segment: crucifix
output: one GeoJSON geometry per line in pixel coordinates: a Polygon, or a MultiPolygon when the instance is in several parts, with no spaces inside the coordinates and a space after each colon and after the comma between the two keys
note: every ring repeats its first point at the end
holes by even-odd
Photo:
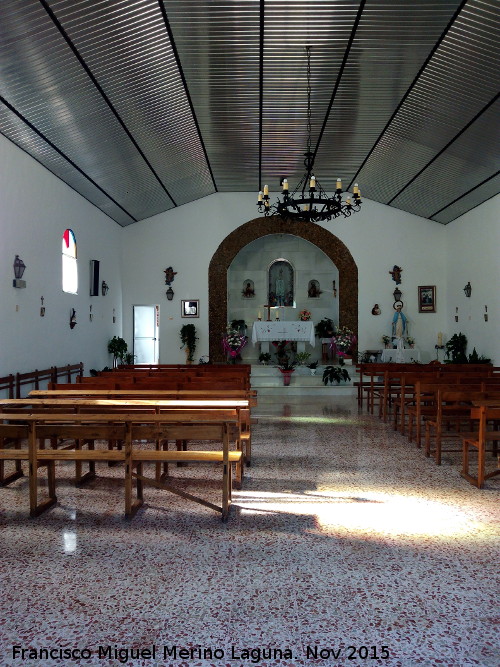
{"type": "Polygon", "coordinates": [[[264,305],[264,309],[266,310],[267,308],[267,314],[266,321],[271,321],[270,311],[272,307],[271,305],[266,305],[268,304],[264,305]]]}

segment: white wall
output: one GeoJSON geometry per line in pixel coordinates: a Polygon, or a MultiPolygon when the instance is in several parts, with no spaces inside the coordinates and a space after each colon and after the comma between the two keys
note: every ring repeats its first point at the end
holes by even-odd
{"type": "Polygon", "coordinates": [[[472,353],[474,346],[478,354],[494,359],[496,366],[500,363],[500,217],[500,194],[446,226],[448,260],[449,266],[447,278],[447,316],[446,333],[450,336],[460,331],[468,337],[467,354],[472,353]],[[465,296],[463,288],[470,281],[472,290],[470,299],[465,296]],[[487,306],[488,322],[484,320],[485,306],[487,306]],[[458,307],[458,323],[454,318],[458,307]]]}
{"type": "MultiPolygon", "coordinates": [[[[251,193],[215,194],[123,229],[6,139],[0,136],[0,230],[1,234],[0,257],[0,375],[83,361],[87,370],[110,364],[106,343],[114,335],[122,335],[132,345],[132,304],[160,304],[160,361],[183,362],[185,357],[180,348],[179,329],[187,320],[181,318],[180,299],[200,299],[200,319],[189,320],[197,325],[199,340],[196,358],[208,354],[208,265],[217,247],[233,229],[256,217],[255,196],[251,193]],[[76,233],[80,271],[80,288],[77,297],[61,292],[61,235],[68,226],[76,233]],[[107,297],[89,297],[89,259],[101,260],[101,277],[111,286],[107,297]],[[14,255],[19,254],[26,264],[27,289],[12,288],[14,255]],[[172,285],[176,296],[172,302],[166,300],[163,270],[171,265],[178,272],[172,285]],[[70,308],[76,308],[78,324],[72,331],[69,327],[70,308]],[[45,298],[46,317],[39,316],[40,296],[45,298]],[[93,305],[94,321],[89,321],[89,305],[93,305]],[[111,323],[115,308],[116,324],[111,323]]],[[[401,288],[411,331],[426,361],[433,358],[438,330],[445,332],[445,339],[460,330],[469,336],[470,347],[500,363],[499,304],[500,265],[497,254],[500,245],[499,196],[446,227],[374,202],[365,201],[361,212],[348,219],[339,219],[323,225],[347,245],[359,269],[359,349],[380,348],[380,335],[390,332],[394,284],[389,272],[396,263],[403,268],[401,288]],[[437,313],[418,314],[417,286],[435,284],[437,292],[437,313]],[[462,290],[468,280],[472,285],[472,299],[466,299],[462,290]],[[381,316],[373,316],[370,312],[376,302],[383,308],[381,316]],[[489,322],[483,322],[484,305],[488,305],[489,322]],[[454,307],[459,306],[459,323],[454,322],[454,307]]]]}
{"type": "MultiPolygon", "coordinates": [[[[255,197],[250,193],[219,193],[194,202],[123,229],[124,333],[128,341],[132,335],[132,304],[160,304],[160,360],[164,363],[183,362],[184,354],[180,351],[179,331],[184,321],[180,315],[180,299],[200,298],[200,319],[192,320],[196,325],[200,339],[195,358],[208,354],[208,294],[207,283],[209,262],[220,244],[233,229],[256,217],[255,197]],[[172,285],[175,295],[173,302],[166,301],[163,270],[170,265],[178,272],[172,285]]],[[[446,329],[446,227],[372,201],[365,201],[361,212],[348,219],[338,219],[323,225],[346,244],[353,256],[359,270],[359,349],[379,348],[382,334],[389,333],[393,312],[393,292],[396,285],[389,273],[395,264],[403,268],[401,288],[411,331],[423,353],[424,362],[434,358],[438,332],[446,329]],[[437,312],[433,314],[418,314],[418,285],[435,285],[437,292],[437,312]],[[374,317],[370,312],[376,302],[381,306],[382,314],[374,317]]]]}
{"type": "Polygon", "coordinates": [[[0,376],[83,361],[86,373],[93,367],[101,367],[110,363],[111,359],[107,352],[107,342],[112,336],[121,334],[120,227],[104,214],[5,138],[0,136],[0,287],[0,376]],[[62,234],[68,226],[75,232],[78,250],[79,282],[78,295],[64,294],[61,287],[61,254],[62,234]],[[89,263],[91,259],[100,260],[101,277],[111,286],[107,296],[89,297],[90,276],[89,263]],[[23,277],[28,285],[24,290],[12,287],[14,275],[13,264],[16,253],[20,255],[27,267],[23,277]],[[69,326],[70,310],[75,307],[78,324],[72,331],[69,326]],[[45,317],[39,317],[42,295],[46,309],[45,317]],[[94,314],[93,322],[89,320],[90,303],[94,314]],[[112,323],[113,307],[116,313],[116,324],[112,323]]]}

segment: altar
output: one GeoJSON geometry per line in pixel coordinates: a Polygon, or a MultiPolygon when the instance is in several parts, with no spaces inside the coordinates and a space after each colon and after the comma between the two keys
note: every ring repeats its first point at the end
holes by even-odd
{"type": "Polygon", "coordinates": [[[313,348],[315,345],[315,338],[314,325],[312,321],[257,321],[253,323],[252,334],[252,344],[261,343],[261,352],[269,352],[269,342],[274,341],[297,341],[297,352],[305,352],[305,345],[307,341],[313,348]]]}
{"type": "Polygon", "coordinates": [[[406,348],[400,351],[395,348],[391,349],[383,349],[381,353],[381,362],[392,362],[396,363],[398,356],[398,352],[402,353],[403,360],[402,363],[408,363],[419,362],[421,357],[419,349],[406,348]]]}

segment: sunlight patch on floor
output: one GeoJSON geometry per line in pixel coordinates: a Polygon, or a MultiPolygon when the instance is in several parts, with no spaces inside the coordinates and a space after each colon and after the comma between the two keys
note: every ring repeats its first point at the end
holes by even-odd
{"type": "Polygon", "coordinates": [[[459,536],[475,533],[482,528],[481,522],[473,520],[463,509],[420,497],[409,496],[398,493],[368,492],[363,494],[323,490],[321,491],[307,491],[303,493],[240,492],[234,495],[234,503],[240,507],[242,514],[279,513],[314,516],[319,527],[327,532],[331,529],[344,529],[361,534],[367,534],[415,536],[438,536],[442,537],[459,536]]]}

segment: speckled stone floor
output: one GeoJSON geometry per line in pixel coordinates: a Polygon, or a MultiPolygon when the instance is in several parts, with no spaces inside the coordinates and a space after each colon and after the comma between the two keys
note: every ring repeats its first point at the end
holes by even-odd
{"type": "MultiPolygon", "coordinates": [[[[154,488],[145,489],[146,505],[130,523],[123,519],[122,469],[101,466],[98,479],[83,489],[73,487],[71,464],[58,464],[58,505],[37,519],[27,518],[28,494],[26,477],[0,490],[0,562],[1,574],[0,665],[130,665],[186,667],[221,666],[385,665],[389,667],[500,665],[499,509],[500,477],[491,479],[481,492],[459,477],[459,454],[446,454],[440,468],[378,418],[358,412],[354,397],[344,397],[269,401],[266,397],[254,411],[253,464],[246,472],[243,488],[235,493],[229,523],[223,524],[215,512],[154,488]]],[[[218,470],[192,467],[173,469],[184,489],[218,499],[218,470]]]]}

